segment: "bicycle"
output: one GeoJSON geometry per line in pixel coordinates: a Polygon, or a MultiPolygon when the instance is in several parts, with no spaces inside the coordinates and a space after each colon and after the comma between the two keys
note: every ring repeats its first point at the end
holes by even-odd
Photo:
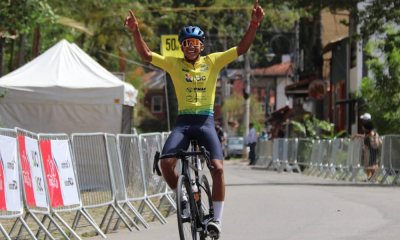
{"type": "Polygon", "coordinates": [[[210,186],[208,182],[207,177],[203,174],[199,177],[199,168],[201,163],[196,156],[203,156],[208,167],[211,171],[213,168],[210,162],[210,154],[204,147],[200,147],[200,151],[195,151],[197,148],[197,142],[191,139],[192,151],[179,150],[179,151],[173,154],[165,154],[160,156],[160,152],[157,151],[154,158],[153,169],[153,173],[156,171],[159,176],[162,176],[158,163],[160,159],[171,158],[176,158],[181,160],[182,166],[182,171],[178,180],[176,197],[177,215],[179,234],[181,240],[186,240],[190,239],[197,240],[197,235],[199,235],[200,240],[205,240],[208,235],[207,228],[208,223],[214,219],[214,214],[210,186]],[[188,203],[185,207],[181,203],[182,195],[186,196],[188,203]],[[193,180],[190,170],[193,170],[195,177],[193,180]],[[189,205],[189,211],[185,210],[189,205]]]}

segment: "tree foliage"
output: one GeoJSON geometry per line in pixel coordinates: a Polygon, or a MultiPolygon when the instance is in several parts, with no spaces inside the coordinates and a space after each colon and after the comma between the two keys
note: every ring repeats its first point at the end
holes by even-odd
{"type": "MultiPolygon", "coordinates": [[[[225,103],[222,109],[223,112],[228,114],[229,118],[237,120],[239,122],[243,122],[243,111],[244,97],[237,93],[235,93],[225,100],[225,103]]],[[[251,115],[254,121],[265,119],[263,113],[261,113],[261,103],[257,100],[256,96],[252,95],[250,98],[250,117],[251,115]]]]}
{"type": "Polygon", "coordinates": [[[297,136],[298,138],[301,134],[307,138],[312,139],[326,139],[331,140],[342,136],[346,133],[346,129],[339,132],[335,132],[335,125],[326,121],[320,120],[316,118],[312,118],[308,115],[306,115],[304,121],[301,122],[292,120],[288,122],[282,123],[286,125],[290,124],[294,126],[294,129],[296,133],[297,131],[297,136]],[[323,133],[318,133],[319,131],[323,131],[323,133]]]}
{"type": "Polygon", "coordinates": [[[385,37],[374,42],[369,42],[366,48],[369,59],[367,62],[368,67],[372,73],[372,77],[364,78],[362,82],[361,93],[364,99],[367,110],[373,117],[373,121],[380,134],[400,134],[400,30],[396,29],[389,25],[385,27],[387,32],[385,37]]]}

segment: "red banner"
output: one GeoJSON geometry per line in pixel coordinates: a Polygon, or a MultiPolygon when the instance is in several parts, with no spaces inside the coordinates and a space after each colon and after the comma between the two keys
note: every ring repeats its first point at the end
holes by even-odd
{"type": "Polygon", "coordinates": [[[52,207],[63,206],[64,206],[63,200],[60,183],[59,170],[57,165],[54,159],[53,160],[53,156],[51,148],[51,141],[47,140],[43,141],[40,141],[41,155],[42,153],[43,162],[43,166],[44,166],[47,183],[50,199],[52,207]]]}
{"type": "Polygon", "coordinates": [[[34,192],[30,166],[29,159],[26,152],[25,141],[25,136],[21,135],[18,135],[19,147],[19,151],[21,162],[22,172],[23,176],[23,180],[26,198],[27,204],[29,206],[36,206],[36,204],[34,192]]]}
{"type": "Polygon", "coordinates": [[[7,210],[6,204],[5,191],[5,185],[4,170],[3,172],[4,167],[4,163],[2,158],[0,154],[0,157],[0,191],[0,210],[7,210]]]}

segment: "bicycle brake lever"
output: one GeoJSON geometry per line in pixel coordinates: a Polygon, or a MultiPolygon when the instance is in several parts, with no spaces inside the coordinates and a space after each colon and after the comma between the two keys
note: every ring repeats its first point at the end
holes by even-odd
{"type": "Polygon", "coordinates": [[[210,158],[210,154],[204,147],[203,145],[200,149],[202,153],[206,159],[207,167],[210,169],[208,170],[212,170],[215,168],[211,165],[210,158]]]}
{"type": "Polygon", "coordinates": [[[161,153],[157,151],[154,158],[153,167],[153,174],[154,174],[156,170],[158,176],[162,176],[162,174],[160,170],[158,165],[160,154],[161,153]]]}

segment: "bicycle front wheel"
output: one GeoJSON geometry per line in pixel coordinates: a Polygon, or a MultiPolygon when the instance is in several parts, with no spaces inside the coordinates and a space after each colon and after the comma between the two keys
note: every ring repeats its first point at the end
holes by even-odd
{"type": "Polygon", "coordinates": [[[178,180],[176,201],[177,209],[177,215],[179,234],[181,240],[197,240],[196,220],[195,213],[195,207],[194,198],[192,193],[191,184],[186,176],[181,175],[178,180]],[[181,199],[187,199],[186,201],[182,202],[181,199]]]}
{"type": "MultiPolygon", "coordinates": [[[[203,223],[204,223],[204,221],[210,218],[213,218],[213,213],[211,212],[210,214],[210,209],[212,206],[211,190],[206,176],[203,173],[200,177],[200,183],[204,188],[201,189],[201,203],[200,218],[203,223]]],[[[206,236],[204,231],[203,231],[199,233],[200,239],[201,240],[205,240],[206,236]]]]}

